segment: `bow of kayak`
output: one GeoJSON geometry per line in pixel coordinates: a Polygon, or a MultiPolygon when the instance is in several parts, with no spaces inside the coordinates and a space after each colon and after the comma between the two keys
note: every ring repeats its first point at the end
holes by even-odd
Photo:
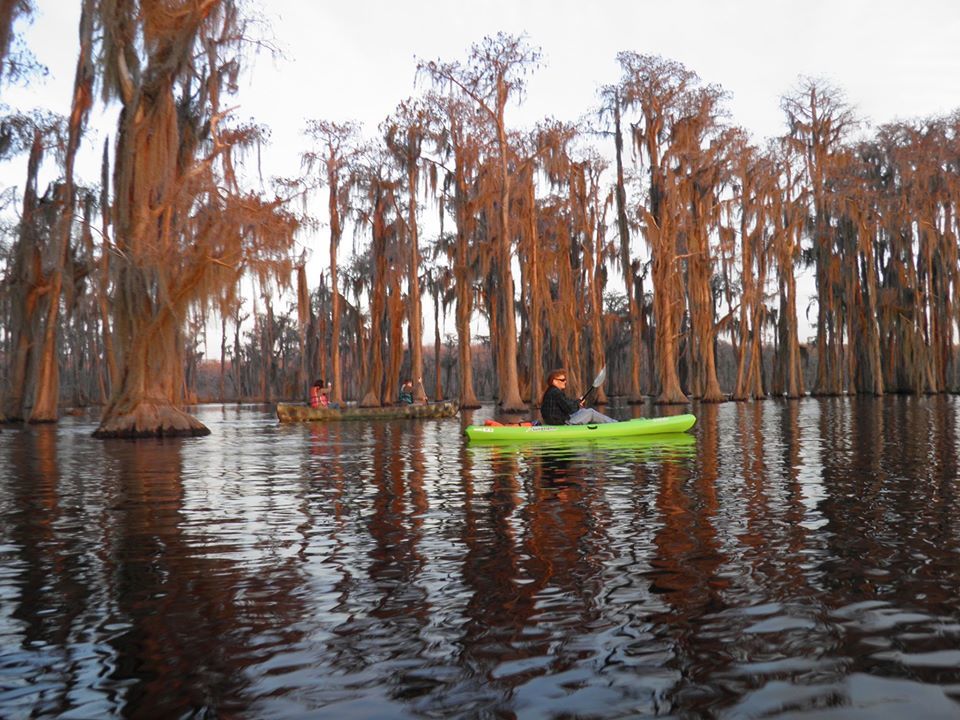
{"type": "Polygon", "coordinates": [[[606,423],[587,425],[564,425],[560,426],[548,425],[468,425],[464,432],[472,442],[529,441],[600,438],[607,437],[633,437],[687,432],[695,423],[696,419],[692,413],[655,418],[640,418],[612,423],[606,423]]]}

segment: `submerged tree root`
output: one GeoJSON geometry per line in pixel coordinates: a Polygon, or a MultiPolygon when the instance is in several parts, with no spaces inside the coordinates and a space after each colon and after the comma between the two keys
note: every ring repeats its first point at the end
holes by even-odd
{"type": "Polygon", "coordinates": [[[121,438],[174,437],[206,436],[210,433],[209,429],[192,416],[170,405],[160,405],[152,403],[139,403],[131,412],[117,413],[107,412],[93,436],[98,439],[121,438]]]}

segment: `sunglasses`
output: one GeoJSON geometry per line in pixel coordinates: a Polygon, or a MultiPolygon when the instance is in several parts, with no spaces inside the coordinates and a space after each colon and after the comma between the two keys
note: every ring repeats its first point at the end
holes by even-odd
{"type": "Polygon", "coordinates": [[[556,381],[566,382],[566,377],[558,377],[554,379],[558,380],[556,381]]]}

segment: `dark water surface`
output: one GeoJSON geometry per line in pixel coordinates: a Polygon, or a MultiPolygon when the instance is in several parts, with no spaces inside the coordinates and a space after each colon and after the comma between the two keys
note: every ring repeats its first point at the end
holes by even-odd
{"type": "Polygon", "coordinates": [[[269,407],[206,406],[197,411],[213,435],[196,440],[94,441],[92,418],[66,418],[58,427],[6,427],[0,435],[0,716],[7,718],[396,718],[401,717],[960,718],[960,401],[955,397],[893,398],[694,406],[700,420],[687,441],[587,443],[562,447],[471,447],[461,434],[464,423],[490,417],[490,408],[450,420],[279,426],[269,407]]]}

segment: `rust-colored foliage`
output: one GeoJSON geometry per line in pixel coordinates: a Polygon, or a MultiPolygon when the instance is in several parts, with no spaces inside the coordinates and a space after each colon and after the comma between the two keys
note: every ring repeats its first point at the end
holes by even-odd
{"type": "Polygon", "coordinates": [[[604,102],[601,113],[612,115],[616,173],[614,184],[619,242],[618,258],[624,284],[624,293],[627,303],[627,316],[630,328],[630,344],[629,348],[630,366],[628,401],[636,404],[642,401],[641,374],[650,361],[646,359],[646,347],[644,341],[644,319],[641,309],[642,279],[635,278],[635,264],[632,257],[631,241],[632,233],[628,217],[624,160],[624,138],[622,113],[625,108],[623,91],[617,86],[606,86],[602,92],[604,102]]]}
{"type": "Polygon", "coordinates": [[[472,242],[475,235],[477,199],[471,188],[478,171],[481,132],[477,132],[472,122],[475,118],[467,109],[466,99],[456,94],[430,93],[427,98],[434,110],[430,114],[432,121],[430,137],[435,153],[444,167],[440,198],[441,228],[445,209],[451,206],[455,227],[453,242],[444,242],[444,235],[441,231],[441,243],[453,270],[453,283],[456,299],[456,315],[459,399],[460,407],[470,409],[480,407],[474,386],[473,355],[470,323],[473,315],[476,276],[474,259],[479,251],[472,242]]]}
{"type": "MultiPolygon", "coordinates": [[[[396,207],[396,180],[391,174],[391,166],[385,151],[372,147],[357,162],[358,189],[363,193],[364,203],[360,206],[361,225],[369,227],[371,234],[369,254],[373,272],[361,279],[370,295],[370,324],[367,339],[367,364],[362,378],[363,386],[360,404],[365,407],[381,406],[388,397],[384,387],[385,378],[389,386],[391,380],[385,376],[384,335],[389,324],[397,325],[397,316],[388,318],[388,282],[392,282],[396,267],[394,261],[396,250],[396,223],[391,211],[396,207]]],[[[396,335],[389,346],[396,347],[396,335]]],[[[392,387],[396,387],[396,379],[392,379],[392,387]]],[[[397,306],[393,304],[395,314],[397,306]]]]}
{"type": "Polygon", "coordinates": [[[839,91],[821,82],[807,78],[795,93],[784,97],[782,103],[790,128],[789,141],[803,161],[810,192],[809,196],[818,299],[817,338],[818,357],[816,382],[813,390],[814,394],[839,395],[843,388],[843,369],[841,360],[843,328],[840,281],[843,260],[848,256],[837,246],[840,241],[834,220],[838,213],[833,203],[832,191],[833,179],[843,161],[842,143],[854,124],[852,112],[839,91]]]}
{"type": "MultiPolygon", "coordinates": [[[[427,399],[422,381],[423,371],[423,341],[420,278],[421,259],[417,195],[419,190],[422,159],[422,146],[427,135],[431,121],[431,107],[428,103],[411,100],[400,104],[392,117],[387,120],[384,127],[385,142],[405,175],[407,199],[405,216],[399,226],[406,244],[407,304],[407,315],[410,358],[410,375],[414,382],[414,400],[421,403],[427,399]]],[[[391,377],[395,379],[398,373],[392,373],[391,377]]]]}
{"type": "MultiPolygon", "coordinates": [[[[198,336],[211,305],[222,315],[219,396],[227,396],[228,373],[235,397],[301,397],[317,375],[333,381],[332,400],[377,405],[395,402],[402,371],[413,378],[417,400],[451,390],[464,408],[479,406],[477,391],[496,396],[503,411],[523,410],[540,395],[544,367],[565,366],[578,390],[609,360],[607,388],[640,402],[644,387],[660,403],[804,395],[806,355],[816,358],[815,393],[941,392],[958,387],[955,344],[960,319],[956,205],[960,183],[960,115],[894,123],[851,143],[856,118],[838,90],[810,78],[781,100],[787,123],[784,136],[758,148],[726,120],[725,93],[677,62],[657,56],[620,52],[620,82],[602,89],[602,132],[613,139],[610,162],[597,152],[585,125],[548,119],[521,134],[506,121],[540,55],[524,38],[500,34],[474,44],[463,62],[420,62],[430,91],[401,103],[366,146],[355,123],[310,121],[301,190],[325,186],[330,268],[311,288],[306,251],[297,260],[296,303],[277,304],[272,282],[289,282],[291,240],[298,225],[282,199],[244,192],[236,174],[242,150],[257,146],[264,129],[235,122],[222,99],[236,88],[246,27],[237,0],[84,0],[73,101],[66,121],[23,116],[2,117],[0,155],[29,151],[21,215],[3,270],[4,352],[10,381],[2,407],[12,419],[56,420],[62,371],[77,403],[110,393],[99,436],[205,432],[180,406],[197,394],[198,336]],[[74,187],[73,167],[96,84],[121,107],[112,168],[105,145],[100,192],[74,187]],[[421,293],[430,292],[434,304],[433,379],[423,341],[421,293]],[[39,164],[55,154],[64,174],[44,195],[36,188],[39,164]],[[799,307],[798,274],[812,265],[817,296],[809,309],[799,307]],[[247,314],[237,293],[243,276],[254,275],[261,295],[247,314]],[[456,347],[442,338],[441,319],[455,303],[456,347]],[[798,312],[815,319],[816,341],[800,344],[798,312]],[[352,225],[356,246],[346,260],[341,236],[352,225]],[[485,320],[490,337],[472,338],[471,322],[485,320]],[[721,362],[729,341],[736,370],[721,362]],[[425,219],[436,210],[440,231],[425,219]]],[[[0,3],[0,60],[10,46],[10,29],[31,3],[0,3]]]]}
{"type": "Polygon", "coordinates": [[[473,101],[491,125],[496,144],[496,164],[499,187],[495,217],[497,221],[493,247],[498,289],[496,297],[501,306],[498,311],[502,326],[498,339],[498,361],[499,403],[504,411],[520,411],[526,408],[520,397],[517,364],[517,345],[512,266],[512,243],[514,235],[510,212],[514,176],[508,166],[511,149],[505,117],[505,111],[508,99],[523,92],[525,74],[539,62],[539,51],[529,46],[525,38],[501,33],[472,46],[467,64],[431,62],[420,65],[425,70],[438,85],[451,85],[473,101]]]}
{"type": "Polygon", "coordinates": [[[683,261],[678,252],[679,221],[682,211],[680,197],[670,179],[671,167],[674,159],[670,142],[674,123],[681,118],[681,110],[688,94],[698,81],[696,75],[678,63],[658,57],[625,52],[617,54],[622,70],[621,90],[625,107],[638,109],[641,118],[633,127],[633,141],[642,154],[649,169],[648,205],[641,205],[638,210],[643,222],[644,236],[650,249],[653,273],[654,315],[656,319],[655,338],[655,364],[659,388],[657,403],[686,403],[688,398],[682,389],[678,372],[678,343],[682,318],[686,312],[682,280],[683,261]]]}

